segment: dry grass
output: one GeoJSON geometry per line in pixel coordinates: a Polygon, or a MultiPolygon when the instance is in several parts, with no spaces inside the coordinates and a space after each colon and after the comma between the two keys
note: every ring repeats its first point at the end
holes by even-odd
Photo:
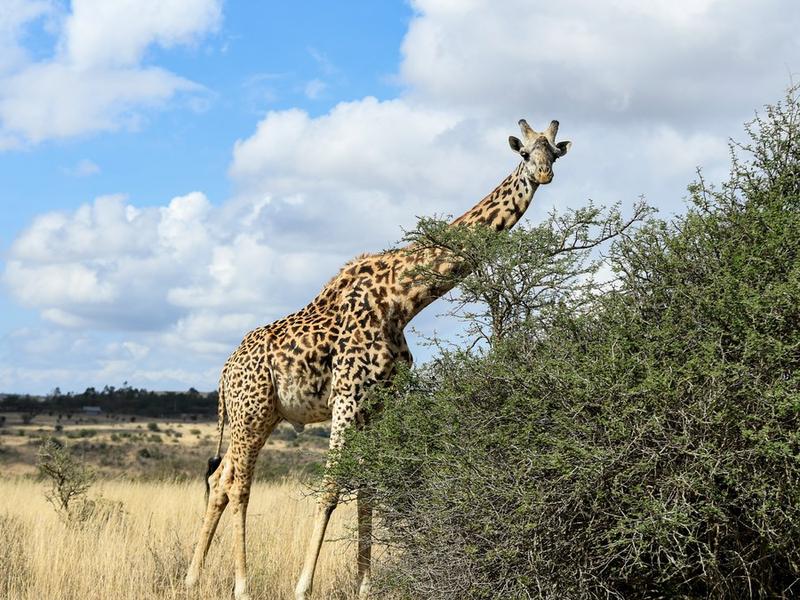
{"type": "MultiPolygon", "coordinates": [[[[230,598],[233,583],[232,532],[227,514],[223,516],[197,589],[188,594],[181,583],[198,533],[204,505],[202,483],[157,483],[105,482],[96,484],[89,495],[122,502],[125,514],[94,518],[80,525],[64,525],[44,498],[44,484],[30,479],[0,479],[0,597],[15,600],[115,599],[120,600],[230,598]]],[[[314,503],[303,488],[292,482],[254,485],[248,516],[248,557],[252,597],[270,599],[290,598],[311,528],[314,503]]],[[[356,513],[351,505],[341,505],[333,516],[315,579],[315,598],[351,598],[355,577],[355,544],[351,542],[356,513]]]]}

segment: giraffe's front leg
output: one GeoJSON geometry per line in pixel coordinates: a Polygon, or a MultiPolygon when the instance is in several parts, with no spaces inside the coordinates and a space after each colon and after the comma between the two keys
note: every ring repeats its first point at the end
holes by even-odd
{"type": "Polygon", "coordinates": [[[370,591],[371,561],[372,527],[372,500],[373,494],[368,490],[362,489],[358,491],[357,500],[358,524],[358,553],[357,558],[358,580],[358,590],[359,598],[367,598],[370,591]]]}
{"type": "MultiPolygon", "coordinates": [[[[339,492],[334,481],[326,474],[323,480],[323,490],[318,498],[314,521],[314,526],[305,557],[303,569],[295,589],[296,600],[308,600],[312,591],[314,574],[325,533],[330,517],[337,505],[339,492]]],[[[344,430],[355,421],[355,399],[337,396],[333,403],[330,450],[336,450],[342,447],[344,430]]],[[[329,458],[326,470],[331,466],[331,458],[329,458]]]]}

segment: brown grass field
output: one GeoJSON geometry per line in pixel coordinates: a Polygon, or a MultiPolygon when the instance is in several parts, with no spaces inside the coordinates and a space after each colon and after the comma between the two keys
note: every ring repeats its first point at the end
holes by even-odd
{"type": "MultiPolygon", "coordinates": [[[[214,451],[216,425],[157,421],[159,432],[148,429],[149,419],[139,423],[121,422],[71,423],[54,432],[54,424],[39,416],[28,426],[17,421],[18,416],[8,414],[0,435],[0,598],[9,600],[170,599],[232,598],[233,575],[232,540],[228,514],[223,516],[198,587],[189,594],[182,583],[199,529],[204,507],[204,492],[201,477],[206,458],[214,451]],[[81,523],[65,523],[45,498],[46,482],[36,477],[35,455],[42,436],[54,433],[100,475],[89,491],[89,498],[115,502],[122,510],[98,514],[81,523]],[[95,434],[69,434],[92,428],[98,429],[95,434]],[[148,474],[148,468],[158,471],[158,478],[148,474]],[[185,432],[180,438],[166,432],[185,432]]],[[[294,477],[277,476],[268,468],[260,469],[267,475],[254,485],[248,512],[248,558],[251,597],[271,600],[291,597],[311,528],[314,501],[307,486],[294,477]]],[[[355,578],[355,509],[349,504],[342,504],[333,515],[315,579],[314,598],[352,598],[355,578]]],[[[295,440],[277,440],[263,449],[259,464],[277,458],[284,461],[287,471],[320,461],[327,440],[306,432],[295,440]]]]}

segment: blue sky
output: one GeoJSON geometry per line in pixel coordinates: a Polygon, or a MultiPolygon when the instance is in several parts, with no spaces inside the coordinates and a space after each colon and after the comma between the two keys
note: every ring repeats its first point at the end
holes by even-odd
{"type": "MultiPolygon", "coordinates": [[[[581,205],[588,200],[629,205],[642,193],[666,215],[682,210],[682,199],[698,165],[714,181],[727,172],[727,137],[742,137],[742,123],[767,102],[775,102],[800,71],[800,5],[790,1],[699,0],[642,2],[439,0],[404,2],[221,2],[217,0],[141,0],[137,2],[5,0],[0,16],[0,178],[3,182],[0,239],[0,391],[43,392],[128,383],[155,389],[213,388],[221,364],[246,331],[304,305],[349,256],[391,246],[420,214],[461,214],[516,166],[506,141],[522,116],[541,129],[551,118],[561,120],[561,135],[575,142],[570,155],[559,163],[554,184],[539,191],[527,217],[536,222],[550,209],[581,205]]],[[[450,329],[433,306],[414,323],[422,332],[450,329]]]]}

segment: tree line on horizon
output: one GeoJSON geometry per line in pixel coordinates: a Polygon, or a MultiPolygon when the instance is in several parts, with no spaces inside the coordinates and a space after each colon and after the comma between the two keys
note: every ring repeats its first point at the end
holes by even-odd
{"type": "Polygon", "coordinates": [[[79,414],[85,406],[99,407],[102,412],[109,414],[139,415],[154,418],[175,417],[185,415],[194,415],[206,417],[217,415],[218,392],[204,393],[192,388],[186,391],[155,391],[129,386],[125,383],[122,387],[106,386],[99,390],[91,386],[82,392],[68,392],[63,394],[58,386],[47,396],[38,396],[26,394],[5,394],[0,400],[0,412],[24,412],[30,414],[50,413],[69,414],[79,414]]]}

